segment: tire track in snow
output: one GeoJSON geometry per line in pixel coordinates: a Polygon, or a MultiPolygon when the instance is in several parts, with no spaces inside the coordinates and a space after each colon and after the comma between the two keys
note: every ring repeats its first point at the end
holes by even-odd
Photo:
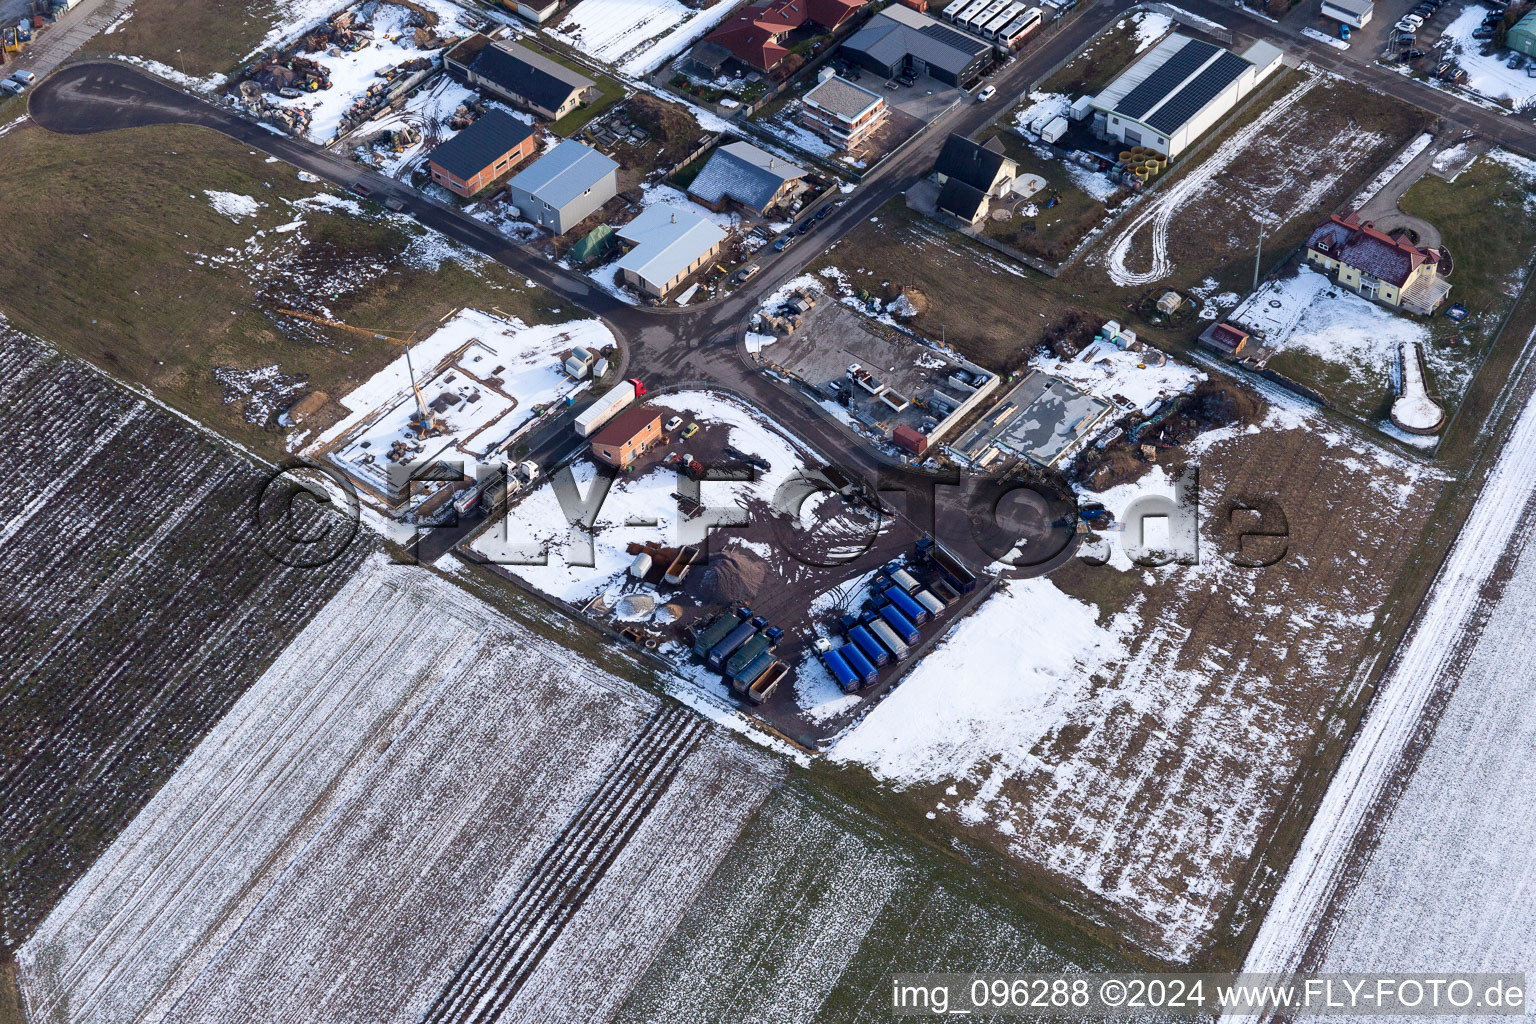
{"type": "Polygon", "coordinates": [[[1175,269],[1168,257],[1168,232],[1172,219],[1191,198],[1207,189],[1215,176],[1225,170],[1253,140],[1268,131],[1272,124],[1289,111],[1318,85],[1321,79],[1314,75],[1272,104],[1264,113],[1238,132],[1207,159],[1187,173],[1145,209],[1136,214],[1107,252],[1105,259],[1108,276],[1116,285],[1124,287],[1146,285],[1168,276],[1175,269]],[[1134,272],[1127,268],[1126,261],[1137,234],[1150,224],[1152,231],[1152,266],[1146,272],[1134,272]]]}

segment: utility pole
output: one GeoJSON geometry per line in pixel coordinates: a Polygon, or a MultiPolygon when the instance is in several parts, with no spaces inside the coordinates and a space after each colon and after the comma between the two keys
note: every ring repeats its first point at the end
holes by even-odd
{"type": "Polygon", "coordinates": [[[1256,253],[1253,286],[1253,291],[1257,292],[1259,286],[1260,264],[1262,252],[1262,244],[1264,236],[1264,221],[1261,219],[1259,233],[1258,246],[1256,253]]]}

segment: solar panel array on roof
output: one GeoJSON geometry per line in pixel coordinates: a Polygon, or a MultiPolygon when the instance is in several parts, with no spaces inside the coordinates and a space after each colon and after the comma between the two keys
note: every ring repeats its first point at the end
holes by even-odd
{"type": "Polygon", "coordinates": [[[1220,57],[1174,95],[1145,122],[1151,127],[1165,134],[1171,134],[1224,90],[1251,65],[1243,57],[1224,51],[1220,57]]]}
{"type": "Polygon", "coordinates": [[[922,34],[956,49],[975,54],[987,49],[986,44],[969,36],[938,24],[925,26],[920,30],[922,34]]]}
{"type": "Polygon", "coordinates": [[[1205,41],[1191,39],[1185,45],[1125,96],[1116,107],[1115,112],[1123,117],[1139,119],[1166,97],[1170,91],[1218,52],[1219,48],[1205,41]]]}

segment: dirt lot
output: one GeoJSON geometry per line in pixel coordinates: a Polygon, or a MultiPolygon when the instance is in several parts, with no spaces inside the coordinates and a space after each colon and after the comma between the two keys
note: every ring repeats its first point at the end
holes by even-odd
{"type": "Polygon", "coordinates": [[[1099,35],[1080,54],[1041,84],[1040,91],[1069,93],[1074,96],[1101,92],[1139,54],[1149,48],[1173,26],[1165,16],[1140,12],[1121,19],[1112,27],[1099,35]]]}
{"type": "Polygon", "coordinates": [[[358,537],[335,562],[313,569],[286,568],[257,545],[251,508],[265,476],[184,422],[117,387],[92,370],[11,334],[0,345],[6,388],[4,407],[14,464],[6,482],[6,507],[18,511],[5,528],[4,566],[12,606],[3,623],[0,737],[8,811],[0,828],[0,944],[13,949],[203,736],[374,545],[358,537]]]}
{"type": "Polygon", "coordinates": [[[301,180],[287,164],[268,163],[235,142],[196,128],[148,128],[72,139],[29,126],[0,138],[0,159],[7,165],[8,229],[0,239],[0,311],[19,326],[154,392],[201,422],[274,456],[282,453],[281,434],[268,431],[275,414],[304,387],[342,395],[398,355],[393,346],[364,337],[275,319],[281,307],[320,311],[360,326],[408,332],[425,327],[465,303],[489,301],[530,323],[545,321],[547,295],[409,223],[301,180]],[[249,203],[252,214],[222,214],[204,189],[249,203]],[[252,406],[248,390],[268,391],[265,403],[252,406]]]}
{"type": "MultiPolygon", "coordinates": [[[[1016,658],[989,669],[1017,680],[1019,708],[1000,696],[1008,722],[1028,723],[958,757],[949,746],[918,756],[897,729],[886,739],[865,743],[861,730],[886,736],[882,705],[834,753],[871,768],[883,797],[906,805],[913,826],[960,834],[1009,861],[1036,894],[1065,899],[1154,957],[1180,963],[1231,963],[1262,907],[1273,871],[1285,861],[1267,859],[1268,840],[1306,812],[1291,801],[1303,779],[1332,769],[1313,760],[1331,739],[1346,734],[1366,673],[1389,653],[1399,615],[1379,619],[1441,490],[1439,477],[1293,405],[1281,403],[1255,424],[1204,435],[1187,457],[1200,471],[1199,564],[1135,569],[1120,551],[1118,533],[1085,550],[1109,564],[1076,560],[1044,580],[1017,583],[993,601],[1015,602],[1029,636],[1016,658]],[[1247,513],[1231,514],[1238,502],[1266,510],[1265,528],[1286,522],[1287,539],[1252,538],[1242,553],[1258,563],[1282,555],[1271,567],[1242,568],[1225,560],[1237,545],[1230,522],[1251,533],[1259,524],[1247,513]]],[[[1164,493],[1180,455],[1166,449],[1144,479],[1101,496],[1116,514],[1138,493],[1164,493]]],[[[940,719],[957,716],[946,738],[986,733],[995,711],[967,726],[968,693],[929,711],[940,719]]],[[[917,728],[910,708],[895,708],[901,728],[917,728]]]]}

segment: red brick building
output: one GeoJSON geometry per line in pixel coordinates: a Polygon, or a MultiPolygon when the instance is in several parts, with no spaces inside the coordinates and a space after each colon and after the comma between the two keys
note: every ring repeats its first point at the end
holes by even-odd
{"type": "Polygon", "coordinates": [[[660,415],[651,409],[633,408],[619,413],[592,438],[591,447],[594,457],[621,470],[628,469],[637,458],[662,438],[660,415]]]}
{"type": "Polygon", "coordinates": [[[462,196],[470,197],[506,174],[534,153],[537,147],[537,139],[533,128],[502,111],[492,109],[468,127],[432,150],[428,157],[432,180],[462,196]]]}

